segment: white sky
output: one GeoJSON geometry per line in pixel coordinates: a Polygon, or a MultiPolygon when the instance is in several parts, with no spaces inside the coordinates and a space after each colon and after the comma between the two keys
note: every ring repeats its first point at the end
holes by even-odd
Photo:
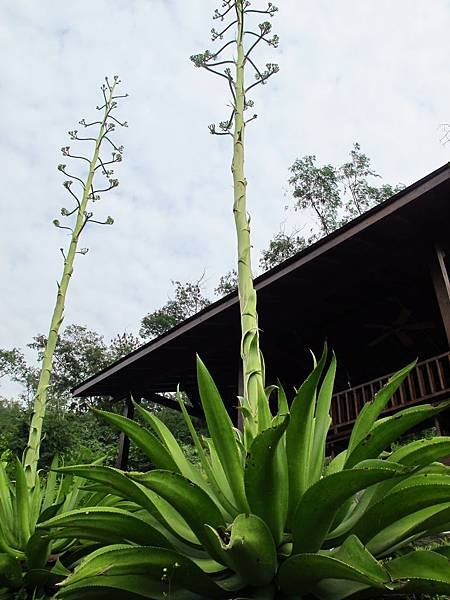
{"type": "MultiPolygon", "coordinates": [[[[193,67],[188,57],[210,46],[211,13],[220,3],[212,0],[105,0],[69,2],[54,0],[0,0],[0,204],[1,226],[0,249],[1,310],[0,347],[25,346],[38,331],[46,334],[62,265],[58,248],[67,244],[66,236],[50,224],[67,202],[57,164],[62,161],[59,148],[70,143],[66,134],[83,117],[94,117],[103,75],[119,73],[130,97],[122,103],[120,114],[130,125],[115,136],[125,147],[125,158],[117,171],[121,188],[106,195],[96,209],[99,217],[111,214],[115,219],[114,227],[92,227],[80,245],[90,247],[89,255],[78,259],[69,292],[65,322],[87,325],[109,338],[122,330],[137,333],[142,316],[165,303],[171,291],[170,279],[195,280],[206,270],[206,289],[212,291],[220,275],[234,265],[234,234],[231,208],[230,139],[210,136],[206,125],[226,117],[226,91],[221,80],[193,67]]],[[[296,157],[315,153],[320,162],[343,163],[354,141],[358,141],[386,182],[409,184],[448,161],[450,147],[440,146],[438,124],[450,120],[450,2],[444,0],[278,0],[280,10],[272,23],[281,40],[279,50],[267,49],[264,62],[279,62],[281,72],[253,95],[259,119],[248,128],[247,157],[249,196],[255,251],[259,251],[282,225],[288,230],[303,226],[299,214],[285,215],[288,169],[296,157]]]]}

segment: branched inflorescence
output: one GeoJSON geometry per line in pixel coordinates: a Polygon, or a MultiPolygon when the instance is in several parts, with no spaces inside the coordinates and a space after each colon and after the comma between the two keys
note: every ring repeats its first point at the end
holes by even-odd
{"type": "MultiPolygon", "coordinates": [[[[107,76],[101,88],[103,103],[95,108],[103,113],[101,119],[88,122],[83,118],[78,122],[87,131],[94,127],[98,128],[97,138],[89,135],[81,135],[77,129],[68,132],[70,140],[81,143],[94,142],[94,149],[92,158],[88,158],[82,153],[73,153],[70,146],[65,146],[61,148],[62,155],[74,161],[82,161],[88,164],[88,173],[85,180],[69,172],[67,164],[59,164],[57,169],[68,178],[62,183],[74,204],[69,208],[61,207],[61,215],[66,218],[76,215],[77,219],[77,226],[62,225],[58,218],[52,222],[56,227],[68,230],[79,235],[88,222],[104,225],[111,225],[114,221],[110,215],[104,220],[95,220],[93,212],[86,209],[89,202],[97,202],[103,193],[107,192],[119,185],[118,179],[113,177],[114,173],[113,165],[122,161],[124,148],[113,141],[112,136],[117,127],[128,127],[127,121],[121,121],[113,114],[117,108],[119,99],[127,97],[128,94],[116,94],[115,90],[120,83],[118,76],[114,76],[112,83],[107,76]],[[105,145],[112,152],[108,158],[102,153],[106,150],[105,145]]],[[[88,249],[84,248],[77,252],[83,255],[87,253],[88,249]]]]}
{"type": "MultiPolygon", "coordinates": [[[[231,131],[236,110],[236,83],[232,73],[231,66],[236,67],[236,58],[226,58],[225,50],[230,50],[236,46],[238,40],[232,39],[222,44],[217,51],[206,50],[202,53],[197,54],[190,57],[196,67],[203,68],[227,81],[232,96],[230,117],[226,120],[208,126],[211,133],[215,135],[233,135],[231,131]]],[[[260,23],[255,30],[244,30],[242,34],[244,39],[248,41],[248,45],[245,51],[244,66],[249,66],[253,70],[255,81],[245,89],[245,97],[244,106],[246,110],[254,106],[254,102],[247,97],[248,92],[259,84],[265,85],[269,78],[279,71],[279,65],[272,63],[267,63],[263,69],[255,63],[252,57],[253,52],[259,44],[263,43],[277,48],[279,41],[278,35],[272,33],[272,24],[267,20],[260,23]]],[[[236,8],[237,0],[223,0],[221,9],[216,9],[212,18],[221,22],[221,27],[211,29],[211,38],[213,42],[222,42],[238,22],[236,15],[236,8]]],[[[252,9],[250,0],[244,0],[243,5],[243,16],[254,14],[272,17],[279,9],[269,1],[265,9],[252,9]]],[[[258,117],[254,114],[245,121],[246,124],[258,117]]]]}

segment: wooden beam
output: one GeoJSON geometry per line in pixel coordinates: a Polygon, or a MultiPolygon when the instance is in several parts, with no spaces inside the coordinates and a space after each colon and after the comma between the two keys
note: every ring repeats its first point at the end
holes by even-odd
{"type": "Polygon", "coordinates": [[[443,323],[447,341],[448,348],[450,348],[450,286],[449,277],[445,262],[445,250],[437,244],[434,249],[434,254],[432,258],[431,270],[432,280],[443,323]]]}
{"type": "MultiPolygon", "coordinates": [[[[180,411],[179,405],[177,401],[171,399],[154,392],[139,392],[139,397],[145,400],[150,401],[155,403],[177,411],[180,411]]],[[[204,418],[203,411],[199,407],[195,406],[188,406],[187,404],[186,408],[188,413],[192,416],[199,418],[204,418]]]]}
{"type": "MultiPolygon", "coordinates": [[[[129,455],[129,449],[130,443],[129,439],[124,432],[121,432],[119,437],[118,454],[116,463],[116,467],[126,471],[129,455]]],[[[125,397],[125,404],[123,414],[123,416],[133,420],[134,412],[134,405],[132,404],[130,396],[125,397]]]]}

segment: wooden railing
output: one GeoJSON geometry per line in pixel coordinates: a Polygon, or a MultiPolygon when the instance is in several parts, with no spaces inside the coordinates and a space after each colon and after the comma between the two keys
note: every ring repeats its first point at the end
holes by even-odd
{"type": "MultiPolygon", "coordinates": [[[[389,402],[384,413],[394,412],[398,408],[438,399],[446,394],[450,395],[450,351],[419,363],[416,367],[408,376],[389,402]]],[[[339,436],[339,432],[348,429],[355,420],[363,405],[372,399],[376,393],[387,381],[390,375],[386,375],[382,377],[340,392],[333,396],[331,411],[332,416],[331,437],[339,436]]]]}

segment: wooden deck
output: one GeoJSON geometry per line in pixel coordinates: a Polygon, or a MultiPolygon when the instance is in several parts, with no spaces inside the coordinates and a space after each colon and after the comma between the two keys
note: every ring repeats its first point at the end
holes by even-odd
{"type": "MultiPolygon", "coordinates": [[[[417,364],[416,368],[411,372],[389,402],[383,414],[388,414],[394,412],[400,408],[422,403],[444,399],[446,395],[450,396],[450,351],[438,356],[430,358],[417,364]]],[[[331,411],[332,417],[332,425],[330,429],[329,442],[345,439],[364,403],[370,401],[376,393],[387,381],[391,373],[379,378],[349,389],[341,391],[333,396],[331,411]]]]}

